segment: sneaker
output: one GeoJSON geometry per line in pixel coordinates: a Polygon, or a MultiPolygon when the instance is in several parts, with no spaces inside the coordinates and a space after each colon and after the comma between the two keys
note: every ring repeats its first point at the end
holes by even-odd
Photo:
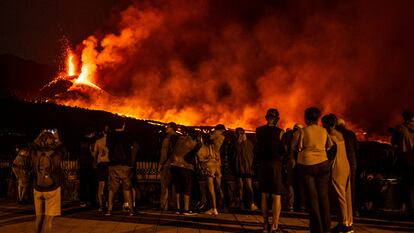
{"type": "Polygon", "coordinates": [[[133,216],[135,214],[132,212],[133,211],[129,212],[129,216],[133,216]]]}
{"type": "MultiPolygon", "coordinates": [[[[337,224],[333,229],[332,227],[331,232],[336,233],[347,233],[348,231],[348,227],[342,224],[337,224]]],[[[352,226],[351,227],[352,229],[352,226]]],[[[353,230],[352,231],[353,233],[353,230]]]]}
{"type": "Polygon", "coordinates": [[[205,214],[212,215],[213,215],[217,216],[218,214],[218,213],[217,209],[211,209],[207,211],[206,210],[205,214]]]}
{"type": "Polygon", "coordinates": [[[193,216],[198,214],[196,213],[191,212],[193,211],[187,210],[186,212],[186,209],[183,213],[184,216],[193,216]]]}
{"type": "Polygon", "coordinates": [[[289,213],[290,212],[294,212],[294,208],[295,207],[291,206],[289,207],[288,208],[289,213]]]}
{"type": "Polygon", "coordinates": [[[98,210],[98,212],[103,212],[103,207],[101,205],[98,210]]]}
{"type": "Polygon", "coordinates": [[[106,214],[105,212],[105,216],[111,216],[111,212],[109,210],[106,214]]]}
{"type": "Polygon", "coordinates": [[[258,209],[258,208],[254,203],[252,204],[251,205],[250,210],[253,211],[259,210],[258,209]]]}
{"type": "Polygon", "coordinates": [[[85,207],[88,205],[84,202],[81,202],[80,207],[84,208],[85,207]]]}
{"type": "Polygon", "coordinates": [[[345,227],[346,233],[354,233],[353,226],[347,226],[345,227]]]}

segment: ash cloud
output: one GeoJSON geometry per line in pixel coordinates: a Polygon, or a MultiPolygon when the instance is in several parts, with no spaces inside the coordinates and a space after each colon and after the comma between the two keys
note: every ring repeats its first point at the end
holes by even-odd
{"type": "MultiPolygon", "coordinates": [[[[410,1],[278,1],[274,0],[262,1],[239,0],[235,1],[205,0],[186,1],[182,0],[159,1],[133,1],[120,15],[116,31],[102,35],[93,35],[85,41],[97,41],[89,47],[84,47],[82,51],[95,51],[94,55],[81,58],[84,63],[96,65],[96,71],[93,75],[93,80],[113,96],[98,99],[87,107],[119,112],[142,118],[177,122],[195,125],[211,125],[222,123],[232,127],[241,126],[251,130],[264,122],[263,116],[267,108],[276,107],[281,111],[281,126],[290,127],[296,122],[303,122],[303,111],[308,106],[320,106],[325,113],[333,112],[351,123],[353,127],[383,134],[387,127],[399,120],[398,114],[404,109],[414,109],[411,66],[413,67],[414,37],[411,24],[414,20],[410,10],[414,4],[410,1]]],[[[70,104],[85,105],[71,101],[70,104]]]]}

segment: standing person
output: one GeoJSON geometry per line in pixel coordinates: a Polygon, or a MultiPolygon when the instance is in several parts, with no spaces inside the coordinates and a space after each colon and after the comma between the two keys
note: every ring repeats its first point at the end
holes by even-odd
{"type": "Polygon", "coordinates": [[[13,162],[12,166],[12,170],[15,176],[16,176],[18,192],[18,203],[21,204],[26,204],[28,200],[28,195],[30,179],[30,159],[29,148],[25,146],[17,151],[17,155],[13,162]]]}
{"type": "Polygon", "coordinates": [[[95,175],[95,170],[96,165],[93,154],[92,155],[94,133],[90,133],[83,136],[80,144],[79,161],[79,166],[80,194],[80,202],[81,200],[80,206],[85,207],[88,205],[95,205],[96,199],[96,191],[97,183],[95,175]]]}
{"type": "Polygon", "coordinates": [[[48,233],[52,232],[53,217],[61,215],[61,186],[63,182],[64,176],[61,166],[61,162],[64,152],[62,145],[57,134],[57,129],[53,130],[43,130],[35,140],[30,150],[31,166],[33,170],[34,178],[33,186],[34,188],[34,201],[36,217],[35,230],[36,233],[48,233]]]}
{"type": "Polygon", "coordinates": [[[135,162],[135,155],[137,147],[137,143],[134,142],[130,136],[125,130],[125,122],[122,127],[109,134],[107,140],[109,152],[109,158],[110,162],[109,167],[109,193],[108,197],[109,201],[107,213],[104,215],[111,216],[113,207],[114,195],[118,190],[120,185],[122,184],[124,200],[126,202],[129,209],[129,215],[132,216],[133,214],[132,202],[131,193],[131,181],[133,172],[132,169],[135,162]]]}
{"type": "Polygon", "coordinates": [[[398,131],[400,136],[398,139],[398,146],[399,150],[402,155],[402,160],[403,168],[402,166],[403,180],[406,194],[405,201],[408,205],[409,210],[413,216],[414,214],[414,116],[413,112],[408,111],[404,111],[402,115],[404,122],[398,127],[398,131]]]}
{"type": "Polygon", "coordinates": [[[175,145],[178,139],[177,130],[177,125],[173,122],[167,123],[166,132],[166,136],[163,141],[161,146],[160,165],[160,180],[161,186],[160,205],[160,209],[165,211],[168,210],[168,206],[169,200],[168,196],[169,194],[169,188],[171,184],[172,180],[171,172],[170,168],[171,162],[171,156],[174,150],[175,145]]]}
{"type": "Polygon", "coordinates": [[[279,220],[281,209],[282,174],[282,162],[284,151],[282,139],[284,131],[276,126],[280,118],[278,110],[274,108],[271,108],[267,110],[265,117],[267,124],[257,128],[256,131],[257,142],[254,149],[255,153],[255,159],[259,166],[258,178],[261,195],[261,204],[264,221],[264,232],[268,232],[270,230],[273,232],[284,232],[279,227],[279,220]],[[272,201],[272,210],[273,222],[270,229],[268,217],[268,196],[271,195],[272,201]]]}
{"type": "Polygon", "coordinates": [[[351,189],[353,208],[355,214],[359,214],[356,208],[356,200],[355,198],[356,182],[357,162],[359,146],[358,145],[358,140],[355,133],[351,130],[347,128],[346,127],[346,122],[342,119],[338,119],[337,126],[334,128],[336,129],[340,132],[341,132],[343,136],[345,141],[346,153],[350,168],[350,177],[351,189]]]}
{"type": "Polygon", "coordinates": [[[332,184],[336,195],[336,201],[338,205],[339,209],[337,214],[338,218],[338,225],[332,229],[332,232],[352,232],[353,230],[352,223],[353,225],[352,199],[350,171],[350,168],[346,153],[346,149],[344,137],[340,132],[335,129],[337,118],[334,114],[327,114],[322,119],[323,127],[327,130],[331,138],[336,145],[336,154],[332,162],[331,169],[332,184]]]}
{"type": "Polygon", "coordinates": [[[110,131],[108,126],[105,126],[105,127],[98,139],[96,140],[93,151],[94,158],[97,164],[96,174],[98,182],[98,195],[99,207],[99,211],[102,212],[104,207],[104,201],[105,197],[104,192],[105,186],[108,179],[109,154],[109,150],[107,146],[107,136],[110,131]]]}
{"type": "MultiPolygon", "coordinates": [[[[306,109],[304,115],[306,126],[295,133],[291,148],[291,152],[296,151],[298,152],[297,167],[304,185],[304,189],[307,194],[306,200],[308,207],[310,222],[310,233],[319,233],[330,232],[330,227],[329,192],[329,180],[330,170],[327,151],[333,149],[334,145],[326,130],[318,125],[318,121],[322,112],[317,107],[311,107],[306,109]]],[[[291,162],[295,163],[293,156],[290,156],[291,162]]]]}
{"type": "MultiPolygon", "coordinates": [[[[302,185],[298,185],[298,177],[296,169],[293,163],[289,161],[290,157],[285,160],[287,180],[286,178],[287,194],[287,207],[290,212],[294,211],[295,199],[299,200],[300,209],[302,209],[304,205],[302,204],[304,198],[302,185]]],[[[292,155],[296,162],[297,160],[297,155],[298,155],[297,151],[291,152],[291,145],[293,140],[294,134],[300,129],[304,127],[299,124],[295,124],[292,130],[287,130],[282,139],[286,150],[288,155],[292,155]]]]}
{"type": "Polygon", "coordinates": [[[197,147],[197,142],[190,136],[180,136],[175,144],[173,152],[170,159],[171,163],[171,172],[173,184],[175,189],[176,197],[176,203],[177,213],[181,213],[181,212],[185,215],[191,215],[193,214],[190,208],[190,198],[192,186],[192,178],[194,167],[191,161],[194,160],[189,157],[191,156],[195,156],[195,153],[190,153],[197,147]],[[184,206],[182,211],[181,207],[181,197],[183,197],[184,206]]]}
{"type": "Polygon", "coordinates": [[[236,140],[233,147],[234,149],[233,155],[236,175],[238,183],[239,191],[239,207],[242,208],[243,204],[243,184],[246,184],[247,191],[250,211],[254,211],[258,209],[254,202],[254,195],[252,183],[252,179],[254,175],[253,162],[254,157],[253,152],[253,145],[250,140],[247,139],[244,128],[236,128],[235,132],[236,136],[236,140]]]}
{"type": "Polygon", "coordinates": [[[206,177],[208,191],[210,195],[211,201],[211,209],[205,212],[206,214],[213,215],[218,215],[216,200],[215,183],[217,184],[217,188],[219,192],[220,198],[223,198],[223,192],[221,188],[221,179],[222,175],[221,170],[221,158],[220,149],[224,141],[225,137],[222,133],[226,130],[224,125],[220,124],[215,126],[214,131],[210,135],[209,142],[203,145],[197,153],[198,158],[200,163],[201,169],[202,174],[206,177]]]}

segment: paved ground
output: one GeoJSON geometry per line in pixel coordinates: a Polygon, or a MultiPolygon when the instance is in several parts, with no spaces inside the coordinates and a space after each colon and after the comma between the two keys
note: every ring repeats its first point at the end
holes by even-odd
{"type": "MultiPolygon", "coordinates": [[[[143,209],[139,214],[130,217],[120,211],[116,212],[110,217],[106,217],[102,214],[91,208],[80,208],[77,203],[65,203],[63,210],[63,216],[56,218],[54,226],[53,232],[71,233],[96,232],[102,233],[117,232],[123,233],[144,232],[256,232],[260,232],[262,219],[259,212],[251,213],[223,213],[216,217],[203,214],[189,217],[179,216],[171,212],[162,212],[150,209],[143,209]]],[[[10,202],[0,201],[0,232],[20,233],[33,232],[34,220],[32,205],[20,206],[10,202]]],[[[414,232],[414,221],[409,219],[389,215],[389,216],[384,215],[380,217],[362,218],[356,218],[355,228],[355,232],[414,232]]],[[[290,232],[308,232],[307,228],[308,224],[307,215],[303,213],[291,213],[283,212],[281,220],[282,228],[290,232]]]]}

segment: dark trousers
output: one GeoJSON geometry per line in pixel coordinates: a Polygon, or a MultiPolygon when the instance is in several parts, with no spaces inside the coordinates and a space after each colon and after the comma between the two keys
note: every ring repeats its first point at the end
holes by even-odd
{"type": "Polygon", "coordinates": [[[97,182],[95,170],[92,166],[80,166],[80,175],[79,173],[80,181],[80,198],[81,202],[88,202],[92,204],[96,204],[97,182]]]}
{"type": "Polygon", "coordinates": [[[350,166],[350,177],[351,187],[352,203],[354,212],[358,210],[358,206],[355,194],[356,188],[356,173],[357,169],[356,166],[350,166]]]}
{"type": "Polygon", "coordinates": [[[310,233],[322,233],[330,231],[330,223],[329,196],[328,190],[329,188],[329,180],[330,170],[328,161],[313,165],[303,165],[299,164],[297,165],[300,172],[301,177],[303,181],[305,192],[307,194],[306,201],[308,207],[310,224],[310,233]]]}

